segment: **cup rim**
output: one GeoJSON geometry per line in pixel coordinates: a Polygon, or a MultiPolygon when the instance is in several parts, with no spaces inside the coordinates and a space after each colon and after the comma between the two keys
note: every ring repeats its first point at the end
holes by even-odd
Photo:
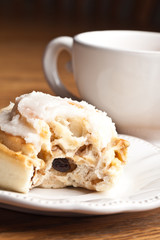
{"type": "Polygon", "coordinates": [[[144,50],[128,49],[116,47],[96,45],[91,45],[91,44],[84,41],[78,38],[81,36],[86,34],[97,33],[107,32],[108,33],[123,33],[135,34],[150,35],[154,35],[159,37],[160,39],[160,32],[143,31],[139,30],[97,30],[95,31],[89,31],[83,32],[78,34],[73,37],[74,42],[88,48],[92,48],[102,50],[107,50],[126,53],[143,54],[151,54],[160,55],[160,49],[159,51],[153,50],[144,50]]]}

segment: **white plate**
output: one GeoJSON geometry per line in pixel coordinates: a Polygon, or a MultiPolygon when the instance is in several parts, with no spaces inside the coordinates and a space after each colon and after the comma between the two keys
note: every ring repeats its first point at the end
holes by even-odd
{"type": "Polygon", "coordinates": [[[123,173],[118,182],[108,193],[101,193],[93,192],[81,189],[72,188],[58,189],[44,189],[36,188],[32,190],[27,194],[23,194],[7,191],[0,190],[0,206],[6,208],[21,211],[49,215],[74,215],[78,216],[82,214],[85,215],[101,215],[132,211],[141,211],[148,210],[160,207],[160,149],[143,140],[134,137],[123,135],[119,136],[126,139],[130,142],[128,161],[123,173]]]}

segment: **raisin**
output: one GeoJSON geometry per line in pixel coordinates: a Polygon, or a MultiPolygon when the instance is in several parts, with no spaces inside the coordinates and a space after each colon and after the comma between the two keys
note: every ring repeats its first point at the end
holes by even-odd
{"type": "Polygon", "coordinates": [[[55,158],[52,163],[52,167],[56,170],[60,172],[67,172],[71,170],[71,167],[68,159],[66,158],[55,158]]]}

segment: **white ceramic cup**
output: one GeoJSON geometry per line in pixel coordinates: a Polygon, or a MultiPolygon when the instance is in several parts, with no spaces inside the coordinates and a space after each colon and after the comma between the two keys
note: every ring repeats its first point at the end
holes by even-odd
{"type": "Polygon", "coordinates": [[[68,37],[60,37],[51,41],[46,48],[43,60],[45,75],[50,85],[56,94],[65,97],[70,97],[75,98],[72,94],[68,92],[58,76],[57,67],[57,60],[59,53],[63,50],[69,51],[72,57],[72,64],[74,77],[80,94],[83,99],[101,109],[107,112],[116,124],[117,128],[120,133],[130,134],[146,138],[150,134],[153,138],[159,132],[159,141],[160,139],[160,33],[145,32],[139,31],[96,31],[78,34],[74,38],[68,37]]]}

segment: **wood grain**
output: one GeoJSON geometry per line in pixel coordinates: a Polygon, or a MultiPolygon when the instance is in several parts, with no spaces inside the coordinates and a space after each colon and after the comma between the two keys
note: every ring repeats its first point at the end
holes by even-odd
{"type": "Polygon", "coordinates": [[[137,239],[141,240],[148,239],[156,240],[160,239],[160,228],[159,224],[160,220],[160,210],[155,210],[146,212],[136,213],[130,213],[111,215],[106,216],[82,217],[56,217],[40,216],[34,215],[15,212],[7,210],[0,209],[0,239],[3,240],[9,239],[14,240],[20,239],[23,240],[29,239],[33,240],[40,239],[46,239],[48,240],[53,239],[57,240],[62,239],[74,239],[72,240],[85,239],[95,240],[97,239],[101,240],[108,239],[118,240],[125,239],[137,239]]]}
{"type": "MultiPolygon", "coordinates": [[[[49,239],[62,240],[66,239],[73,240],[85,239],[92,240],[104,240],[108,239],[119,240],[137,239],[142,240],[146,239],[156,240],[160,239],[160,209],[137,213],[128,213],[104,216],[80,217],[53,217],[41,216],[16,212],[10,210],[0,209],[0,240],[38,240],[51,240],[49,239]]],[[[0,32],[0,107],[4,107],[17,96],[30,91],[35,90],[41,91],[53,94],[44,77],[42,67],[42,58],[45,46],[52,37],[65,34],[66,29],[53,29],[57,33],[53,33],[52,26],[44,26],[38,27],[23,25],[24,26],[4,25],[0,32]]],[[[64,63],[69,57],[68,53],[63,53],[59,62],[59,68],[61,76],[69,89],[78,95],[71,73],[66,73],[64,69],[64,63]]],[[[75,30],[72,30],[69,35],[71,35],[75,30]]]]}

